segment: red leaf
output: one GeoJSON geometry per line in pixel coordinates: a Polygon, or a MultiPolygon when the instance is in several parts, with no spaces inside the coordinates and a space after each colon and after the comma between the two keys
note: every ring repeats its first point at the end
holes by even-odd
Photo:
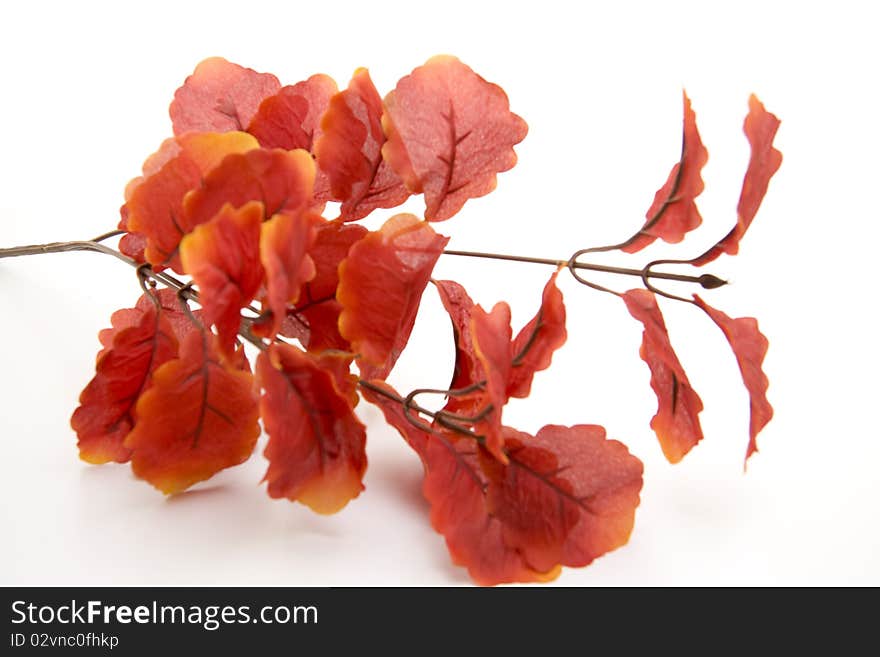
{"type": "Polygon", "coordinates": [[[406,420],[398,394],[384,382],[372,381],[382,394],[363,386],[360,394],[380,407],[388,423],[395,427],[420,456],[425,468],[424,495],[431,505],[431,523],[444,536],[454,563],[467,567],[472,578],[481,585],[552,580],[560,573],[560,566],[584,566],[599,556],[626,543],[631,532],[642,483],[642,465],[620,442],[606,440],[604,428],[590,425],[543,427],[535,437],[504,427],[511,460],[507,466],[493,459],[472,440],[440,431],[427,433],[406,420]]]}
{"type": "Polygon", "coordinates": [[[486,81],[453,56],[437,56],[399,81],[397,87],[386,97],[383,124],[388,139],[382,150],[385,160],[400,175],[411,193],[425,193],[426,207],[425,218],[429,220],[445,220],[456,214],[468,199],[483,196],[496,188],[496,173],[511,169],[517,161],[513,146],[523,140],[527,133],[527,125],[520,117],[510,112],[507,96],[501,88],[486,81]]]}
{"type": "Polygon", "coordinates": [[[389,219],[379,231],[371,232],[352,246],[347,257],[339,266],[339,283],[337,298],[343,309],[339,318],[339,333],[351,343],[353,351],[359,354],[359,364],[372,370],[365,378],[385,378],[394,366],[411,333],[422,295],[434,266],[449,239],[434,232],[430,225],[409,214],[400,214],[389,219]]]}
{"type": "Polygon", "coordinates": [[[315,277],[307,283],[307,296],[310,300],[314,301],[335,295],[339,281],[339,265],[348,255],[353,245],[365,237],[369,232],[365,227],[358,225],[344,224],[337,221],[323,223],[318,227],[315,242],[309,253],[315,262],[316,270],[315,277]]]}
{"type": "Polygon", "coordinates": [[[534,373],[549,367],[553,352],[565,342],[567,336],[565,326],[565,310],[561,294],[555,284],[557,274],[554,273],[545,287],[541,307],[536,315],[518,334],[515,340],[511,341],[509,308],[497,305],[490,315],[474,304],[462,286],[452,281],[435,281],[442,302],[452,321],[456,348],[456,362],[450,389],[466,389],[484,380],[483,388],[470,393],[451,396],[444,410],[467,416],[485,416],[477,426],[479,431],[490,437],[491,451],[502,459],[500,429],[501,425],[500,412],[511,396],[528,397],[534,373]],[[481,354],[476,344],[487,350],[481,354]],[[485,409],[490,405],[493,409],[487,413],[485,409]]]}
{"type": "Polygon", "coordinates": [[[96,357],[96,363],[111,349],[116,335],[123,330],[137,325],[141,320],[143,313],[139,307],[121,309],[113,312],[111,316],[111,327],[98,331],[98,339],[102,346],[96,357]]]}
{"type": "MultiPolygon", "coordinates": [[[[265,99],[248,127],[247,131],[255,136],[265,148],[304,149],[312,153],[316,142],[322,134],[321,118],[326,111],[331,98],[337,91],[337,85],[333,79],[323,74],[318,74],[292,86],[285,86],[276,94],[265,99]]],[[[330,199],[329,184],[325,175],[319,170],[315,175],[314,190],[315,198],[323,203],[330,199]]]]}
{"type": "Polygon", "coordinates": [[[254,70],[231,63],[220,57],[214,57],[202,61],[176,92],[169,111],[175,136],[191,131],[214,132],[239,131],[245,130],[263,100],[279,91],[280,83],[274,75],[258,73],[254,70]]]}
{"type": "Polygon", "coordinates": [[[287,314],[288,303],[297,303],[303,284],[314,277],[316,272],[314,261],[308,253],[316,237],[318,217],[307,213],[301,213],[296,215],[278,214],[263,225],[260,241],[260,258],[266,273],[267,303],[272,313],[272,323],[267,332],[255,323],[254,330],[258,335],[271,338],[278,333],[287,314]]]}
{"type": "MultiPolygon", "coordinates": [[[[127,232],[120,239],[118,246],[119,251],[135,260],[137,263],[142,264],[146,262],[144,252],[147,245],[147,239],[143,234],[127,232]]],[[[128,217],[129,211],[127,205],[123,204],[120,208],[120,219],[117,228],[124,231],[129,231],[128,222],[128,217]]]]}
{"type": "Polygon", "coordinates": [[[277,343],[257,358],[258,381],[265,391],[260,404],[263,421],[270,438],[264,453],[270,464],[265,477],[270,497],[302,502],[318,513],[329,514],[340,510],[363,490],[362,480],[367,464],[365,452],[365,429],[353,412],[350,395],[339,389],[332,374],[308,354],[288,345],[277,343]]]}
{"type": "Polygon", "coordinates": [[[707,313],[724,334],[734,353],[746,388],[750,398],[750,438],[746,455],[746,461],[757,449],[756,436],[773,417],[773,409],[765,395],[769,385],[768,379],[761,368],[768,349],[768,339],[759,331],[757,321],[753,318],[748,317],[732,319],[724,313],[707,305],[701,298],[694,294],[695,303],[707,313]]]}
{"type": "MultiPolygon", "coordinates": [[[[150,295],[144,294],[139,298],[134,308],[121,309],[114,312],[111,317],[111,328],[99,331],[98,338],[103,348],[96,357],[97,362],[112,346],[115,335],[124,329],[137,325],[141,320],[144,313],[151,309],[155,309],[154,299],[159,302],[161,313],[170,323],[178,343],[193,329],[192,321],[183,308],[175,290],[167,288],[162,288],[151,291],[150,295]]],[[[201,311],[197,310],[193,313],[196,317],[200,317],[201,311]]]]}
{"type": "MultiPolygon", "coordinates": [[[[501,523],[488,511],[486,496],[489,481],[482,468],[476,442],[465,438],[458,439],[441,433],[433,434],[420,430],[404,417],[402,404],[363,387],[360,392],[367,400],[379,406],[389,424],[395,427],[421,458],[425,468],[424,495],[431,504],[431,522],[436,531],[444,535],[452,559],[455,564],[467,567],[472,578],[481,585],[491,585],[508,582],[533,582],[550,581],[559,575],[559,567],[545,573],[536,572],[525,564],[520,554],[503,540],[501,523]]],[[[399,397],[393,389],[381,380],[369,382],[389,394],[399,397]]]]}
{"type": "Polygon", "coordinates": [[[510,462],[507,467],[490,464],[490,481],[487,491],[487,510],[501,523],[504,542],[518,551],[529,567],[539,572],[547,572],[559,565],[582,567],[604,554],[625,544],[631,532],[642,483],[643,466],[620,442],[606,439],[604,427],[594,425],[579,425],[568,427],[551,425],[543,427],[534,437],[505,427],[505,436],[510,462]]]}
{"type": "Polygon", "coordinates": [[[217,325],[219,347],[225,355],[231,355],[241,322],[241,309],[247,306],[258,292],[263,279],[263,270],[260,264],[260,234],[264,211],[263,205],[255,201],[236,209],[229,205],[224,206],[209,222],[199,225],[180,242],[180,255],[184,270],[191,275],[198,287],[206,323],[217,325]]]}
{"type": "Polygon", "coordinates": [[[550,366],[553,353],[564,344],[567,338],[567,332],[565,327],[566,313],[562,295],[555,283],[559,272],[554,272],[543,291],[541,307],[535,317],[518,333],[513,345],[513,365],[507,387],[507,397],[526,398],[530,393],[532,380],[536,372],[546,369],[550,366]]]}
{"type": "Polygon", "coordinates": [[[80,395],[80,405],[72,415],[71,426],[77,433],[80,458],[90,463],[98,464],[113,461],[121,463],[129,460],[132,452],[122,444],[135,422],[135,405],[142,392],[149,387],[152,374],[160,365],[177,356],[178,342],[168,318],[152,302],[141,310],[130,309],[114,313],[114,328],[102,338],[111,340],[100,353],[96,365],[96,374],[80,395]]]}
{"type": "Polygon", "coordinates": [[[736,224],[727,235],[714,246],[691,262],[698,267],[713,261],[723,253],[734,255],[738,254],[739,244],[752,222],[768,189],[770,179],[781,166],[782,153],[773,147],[773,141],[780,123],[776,116],[766,111],[762,103],[753,95],[749,98],[749,112],[744,123],[744,131],[748,139],[751,150],[750,161],[744,179],[737,210],[738,216],[736,224]]]}
{"type": "Polygon", "coordinates": [[[335,95],[331,100],[321,123],[323,135],[316,141],[314,151],[319,168],[327,175],[333,198],[342,202],[341,217],[345,222],[366,217],[373,209],[395,207],[404,202],[410,195],[400,178],[382,158],[382,147],[386,141],[381,122],[383,110],[382,101],[365,68],[356,71],[347,89],[335,95]]]}
{"type": "Polygon", "coordinates": [[[440,435],[432,435],[427,442],[423,461],[425,466],[424,495],[431,505],[430,519],[435,530],[444,536],[453,563],[467,568],[471,577],[480,585],[492,585],[511,582],[535,582],[550,581],[559,576],[560,568],[552,567],[542,571],[532,568],[517,549],[505,541],[503,523],[490,509],[487,498],[491,484],[482,469],[478,448],[474,442],[465,438],[453,439],[440,435]]]}
{"type": "Polygon", "coordinates": [[[359,378],[351,373],[351,366],[355,355],[348,352],[336,350],[326,350],[321,352],[308,354],[319,368],[331,375],[337,391],[347,400],[351,408],[355,408],[360,400],[358,393],[359,378]]]}
{"type": "Polygon", "coordinates": [[[503,301],[494,306],[491,312],[487,313],[478,305],[473,308],[471,314],[471,327],[474,352],[485,377],[485,396],[486,408],[485,417],[474,425],[477,432],[485,436],[486,447],[493,456],[503,463],[508,463],[504,448],[504,439],[502,434],[501,417],[502,410],[507,401],[507,390],[511,375],[513,356],[510,307],[503,301]]]}
{"type": "Polygon", "coordinates": [[[248,372],[222,364],[214,346],[212,333],[199,330],[190,332],[182,343],[179,358],[166,362],[153,373],[152,386],[142,394],[136,406],[137,422],[123,444],[132,451],[132,468],[135,475],[147,481],[166,494],[181,492],[195,483],[209,478],[222,469],[242,463],[251,455],[260,431],[258,421],[257,402],[253,387],[253,376],[248,372]]]}
{"type": "MultiPolygon", "coordinates": [[[[198,327],[193,321],[192,316],[201,321],[203,310],[198,310],[187,312],[184,308],[175,290],[167,288],[153,290],[152,295],[160,304],[162,313],[170,322],[178,343],[182,343],[187,335],[198,327]]],[[[154,304],[148,295],[142,295],[136,305],[137,309],[144,311],[154,304]]]]}
{"type": "Polygon", "coordinates": [[[138,263],[142,264],[146,262],[145,250],[147,246],[147,238],[143,235],[139,233],[127,233],[121,237],[118,246],[120,252],[132,258],[138,263]]]}
{"type": "MultiPolygon", "coordinates": [[[[451,319],[456,349],[455,365],[452,379],[449,386],[450,390],[467,388],[484,379],[482,367],[475,353],[471,328],[471,315],[475,304],[463,287],[455,281],[435,280],[434,283],[437,288],[441,301],[451,319]]],[[[455,396],[450,398],[445,410],[459,413],[468,407],[472,413],[474,409],[465,398],[455,396]]]]}
{"type": "Polygon", "coordinates": [[[635,289],[624,293],[623,299],[631,315],[644,325],[640,356],[647,364],[651,372],[651,385],[658,399],[658,410],[651,422],[665,456],[670,463],[677,463],[702,439],[703,435],[698,416],[703,407],[702,401],[691,387],[686,374],[671,345],[663,317],[653,293],[642,289],[635,289]]]}
{"type": "Polygon", "coordinates": [[[694,199],[705,189],[700,173],[708,159],[708,152],[702,143],[696,124],[696,118],[687,95],[683,91],[684,120],[681,162],[674,165],[665,184],[657,192],[653,203],[646,214],[647,220],[642,229],[621,247],[626,253],[634,253],[641,250],[660,238],[669,243],[680,243],[686,234],[699,226],[703,222],[694,199]]]}
{"type": "Polygon", "coordinates": [[[306,302],[298,306],[295,312],[288,312],[288,317],[282,324],[280,334],[286,337],[296,338],[311,352],[320,352],[326,350],[340,350],[347,351],[350,347],[349,342],[339,334],[338,321],[343,308],[333,297],[319,302],[306,302]]]}
{"type": "Polygon", "coordinates": [[[266,219],[280,213],[297,214],[309,208],[315,208],[312,196],[315,172],[313,160],[307,152],[302,150],[289,151],[278,149],[255,149],[245,153],[230,155],[206,176],[199,187],[186,197],[184,204],[187,226],[192,227],[208,221],[227,203],[238,208],[252,200],[264,203],[266,219]]]}
{"type": "Polygon", "coordinates": [[[336,300],[336,292],[339,281],[338,265],[347,255],[352,245],[370,232],[362,226],[335,221],[318,224],[316,240],[308,253],[315,264],[315,277],[305,284],[296,311],[288,311],[288,318],[282,325],[281,334],[299,339],[310,351],[317,352],[327,349],[349,350],[350,345],[339,333],[338,320],[342,307],[336,300]]]}
{"type": "Polygon", "coordinates": [[[174,156],[167,159],[174,151],[166,142],[157,154],[147,160],[144,166],[144,176],[132,180],[127,187],[123,229],[130,231],[131,238],[126,247],[134,256],[140,247],[139,242],[145,240],[144,258],[156,267],[170,266],[182,274],[177,251],[181,238],[195,226],[185,215],[183,208],[184,197],[201,182],[202,178],[228,154],[243,152],[257,147],[257,142],[252,136],[239,132],[222,134],[202,133],[188,134],[177,138],[174,143],[178,150],[174,156]]]}
{"type": "Polygon", "coordinates": [[[337,85],[333,79],[323,74],[318,74],[294,85],[282,87],[276,94],[265,98],[260,105],[258,110],[249,123],[246,131],[256,137],[264,148],[278,148],[287,150],[300,149],[312,151],[314,143],[321,136],[321,118],[326,110],[331,98],[337,91],[337,85]]]}

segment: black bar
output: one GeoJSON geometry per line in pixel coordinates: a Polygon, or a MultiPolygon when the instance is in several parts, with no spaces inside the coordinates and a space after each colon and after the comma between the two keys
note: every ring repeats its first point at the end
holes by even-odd
{"type": "MultiPolygon", "coordinates": [[[[788,648],[807,638],[814,649],[823,636],[833,637],[837,649],[830,654],[856,654],[841,650],[875,625],[874,604],[859,607],[848,591],[672,589],[563,589],[545,586],[486,589],[242,588],[1,588],[5,634],[0,639],[0,654],[11,655],[34,651],[85,650],[90,654],[136,654],[177,655],[196,648],[198,654],[256,654],[257,650],[272,649],[274,654],[334,656],[340,654],[384,654],[386,647],[414,655],[447,651],[452,656],[477,654],[476,645],[489,645],[497,655],[503,645],[513,648],[512,654],[632,654],[639,644],[654,652],[679,654],[685,646],[701,647],[700,654],[711,655],[733,646],[754,647],[759,639],[764,650],[773,641],[788,648]]],[[[866,647],[876,648],[876,637],[866,647]]]]}

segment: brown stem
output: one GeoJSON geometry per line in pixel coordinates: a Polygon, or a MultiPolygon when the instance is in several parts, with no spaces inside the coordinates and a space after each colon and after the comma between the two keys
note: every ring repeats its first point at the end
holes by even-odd
{"type": "MultiPolygon", "coordinates": [[[[150,266],[139,263],[116,250],[99,243],[98,240],[107,239],[120,231],[111,231],[93,240],[59,242],[0,249],[0,259],[14,257],[34,255],[80,251],[90,251],[112,256],[125,263],[137,270],[139,279],[149,278],[177,291],[180,296],[186,300],[198,302],[199,298],[198,292],[192,288],[191,284],[185,283],[167,272],[154,272],[150,266]]],[[[253,334],[248,323],[243,321],[239,332],[240,336],[261,350],[267,349],[265,343],[253,334]]]]}
{"type": "Polygon", "coordinates": [[[4,258],[33,255],[79,251],[91,251],[113,256],[135,267],[139,266],[134,260],[111,248],[94,241],[69,241],[67,242],[55,242],[38,245],[29,245],[18,247],[0,249],[0,258],[4,258]]]}
{"type": "Polygon", "coordinates": [[[430,433],[434,432],[433,427],[424,423],[420,423],[411,416],[408,411],[413,410],[434,419],[445,428],[480,442],[485,439],[481,436],[477,435],[465,427],[452,420],[444,411],[431,411],[414,402],[410,397],[405,398],[376,385],[366,379],[358,379],[358,385],[403,406],[406,417],[412,424],[421,430],[430,433]]]}
{"type": "Polygon", "coordinates": [[[587,249],[576,252],[569,260],[564,260],[492,253],[454,250],[445,250],[444,254],[449,255],[511,261],[547,265],[622,275],[632,276],[642,278],[646,275],[653,278],[698,284],[708,289],[722,285],[726,282],[711,275],[693,276],[664,272],[650,271],[646,273],[644,269],[625,268],[577,261],[577,257],[593,250],[587,249]],[[710,285],[706,284],[710,278],[710,285]]]}

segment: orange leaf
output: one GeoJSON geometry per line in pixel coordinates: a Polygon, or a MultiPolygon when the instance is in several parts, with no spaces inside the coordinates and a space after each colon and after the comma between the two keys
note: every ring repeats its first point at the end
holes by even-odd
{"type": "Polygon", "coordinates": [[[471,314],[471,328],[474,351],[485,377],[485,401],[488,405],[485,417],[474,425],[477,432],[484,435],[488,451],[505,465],[508,461],[504,449],[504,439],[502,434],[501,417],[503,407],[507,401],[507,389],[511,376],[513,353],[510,306],[503,301],[494,306],[491,312],[487,313],[478,305],[473,308],[471,314]]]}
{"type": "Polygon", "coordinates": [[[644,328],[640,355],[651,371],[651,385],[658,399],[658,410],[650,423],[658,438],[664,454],[670,463],[678,463],[703,437],[698,415],[703,408],[702,402],[691,386],[680,362],[672,347],[661,311],[652,292],[641,289],[627,291],[622,297],[631,315],[643,324],[644,328]]]}
{"type": "Polygon", "coordinates": [[[142,394],[136,406],[137,422],[123,444],[132,451],[132,468],[135,475],[147,481],[166,494],[178,493],[198,482],[209,478],[221,470],[242,463],[251,455],[260,432],[252,375],[246,371],[224,365],[215,349],[213,335],[206,330],[194,330],[187,335],[181,346],[180,357],[165,363],[154,372],[152,386],[142,394]]]}
{"type": "Polygon", "coordinates": [[[546,369],[550,366],[553,353],[564,344],[567,338],[567,332],[565,327],[566,315],[562,294],[556,285],[558,272],[554,272],[543,291],[541,307],[535,316],[517,335],[514,341],[512,351],[514,357],[507,387],[507,396],[511,397],[526,398],[530,393],[532,381],[535,373],[546,369]]]}
{"type": "Polygon", "coordinates": [[[184,270],[191,275],[198,287],[206,323],[217,325],[220,349],[227,355],[231,355],[241,321],[240,310],[247,306],[258,292],[263,279],[263,270],[259,261],[260,235],[264,211],[262,204],[255,201],[236,209],[229,205],[224,206],[209,222],[199,225],[180,242],[180,255],[184,270]]]}
{"type": "Polygon", "coordinates": [[[371,232],[352,246],[347,257],[339,266],[339,285],[336,298],[342,306],[339,322],[339,330],[342,336],[351,343],[353,352],[359,353],[361,368],[373,368],[367,378],[386,378],[405,346],[411,333],[422,295],[434,266],[449,239],[434,232],[430,225],[409,214],[399,214],[386,221],[379,231],[371,232]]]}
{"type": "Polygon", "coordinates": [[[383,110],[382,101],[370,78],[367,69],[361,68],[356,71],[347,89],[335,95],[331,100],[321,123],[323,135],[316,141],[314,151],[319,168],[327,175],[333,198],[342,202],[341,217],[345,222],[366,217],[373,209],[395,207],[404,202],[410,195],[400,178],[383,159],[381,149],[386,141],[381,122],[383,110]]]}
{"type": "Polygon", "coordinates": [[[314,163],[309,153],[302,150],[289,151],[278,149],[256,149],[240,154],[234,154],[227,157],[205,177],[200,186],[187,196],[183,203],[187,226],[193,227],[208,221],[227,203],[239,207],[251,201],[260,201],[264,204],[266,220],[278,213],[297,214],[315,204],[312,196],[315,171],[314,163]]]}
{"type": "Polygon", "coordinates": [[[130,309],[114,312],[114,328],[102,336],[105,347],[99,355],[96,365],[96,374],[80,395],[80,405],[72,415],[71,426],[77,433],[80,458],[90,463],[98,464],[113,461],[121,463],[129,460],[132,452],[122,443],[135,422],[135,405],[142,392],[149,387],[152,374],[159,366],[177,356],[178,342],[168,318],[152,302],[141,309],[130,309]]]}
{"type": "Polygon", "coordinates": [[[734,353],[746,388],[750,399],[750,438],[745,459],[747,460],[757,449],[756,436],[773,417],[773,409],[766,397],[769,381],[762,369],[762,364],[767,352],[769,344],[767,338],[759,331],[757,321],[750,317],[732,319],[724,313],[707,305],[701,298],[694,294],[695,303],[707,313],[724,334],[734,353]]]}
{"type": "Polygon", "coordinates": [[[257,358],[257,379],[264,392],[260,405],[262,417],[269,439],[265,452],[270,464],[265,477],[270,497],[302,502],[318,513],[329,514],[339,511],[363,490],[362,480],[367,464],[365,452],[365,428],[354,414],[350,392],[339,388],[332,373],[310,355],[290,345],[275,343],[257,358]]]}
{"type": "Polygon", "coordinates": [[[701,266],[713,261],[721,254],[737,255],[739,247],[739,243],[750,226],[768,189],[769,181],[782,164],[782,153],[773,147],[773,141],[780,123],[776,116],[766,111],[763,105],[753,94],[749,100],[749,112],[744,123],[744,131],[750,144],[751,152],[749,164],[744,179],[737,210],[738,216],[736,224],[727,235],[714,246],[692,261],[694,265],[701,266]]]}
{"type": "Polygon", "coordinates": [[[496,173],[511,169],[517,161],[513,146],[523,140],[527,133],[527,125],[520,117],[510,112],[507,96],[501,88],[486,81],[453,56],[437,56],[399,81],[397,87],[385,99],[386,110],[382,120],[388,140],[382,148],[384,158],[413,193],[424,192],[426,204],[425,219],[442,221],[456,214],[468,199],[485,195],[496,187],[496,173]]]}
{"type": "Polygon", "coordinates": [[[276,215],[262,226],[260,241],[260,259],[266,272],[267,302],[272,314],[272,323],[267,330],[258,325],[253,326],[258,335],[271,338],[277,334],[287,315],[288,304],[297,302],[302,286],[316,275],[316,271],[314,261],[308,252],[315,240],[320,217],[306,213],[300,213],[295,215],[283,214],[276,215]]]}
{"type": "Polygon", "coordinates": [[[708,160],[708,152],[701,140],[696,124],[696,119],[688,96],[683,92],[684,115],[681,159],[673,167],[665,184],[657,191],[654,201],[646,214],[647,221],[639,232],[627,241],[621,248],[628,253],[635,253],[653,243],[658,237],[669,243],[680,243],[686,234],[699,226],[703,222],[694,199],[702,193],[704,186],[700,173],[708,160]]]}
{"type": "Polygon", "coordinates": [[[187,218],[183,210],[183,201],[188,192],[197,187],[208,172],[219,164],[227,154],[243,152],[258,147],[257,141],[252,136],[239,132],[221,134],[205,133],[187,134],[175,139],[170,147],[167,141],[157,154],[144,164],[144,176],[131,181],[126,189],[126,203],[121,227],[131,233],[125,246],[127,254],[136,255],[145,240],[144,258],[156,267],[170,266],[182,274],[177,251],[181,239],[196,225],[187,218]]]}
{"type": "Polygon", "coordinates": [[[300,149],[312,151],[313,145],[321,133],[321,118],[325,112],[332,96],[337,92],[337,86],[334,80],[326,75],[318,74],[294,85],[282,87],[277,93],[264,99],[247,127],[247,132],[255,136],[264,148],[278,148],[287,150],[300,149]]]}
{"type": "Polygon", "coordinates": [[[214,132],[239,131],[245,130],[264,98],[274,95],[281,86],[275,75],[258,73],[251,69],[242,67],[219,57],[214,57],[202,61],[176,92],[169,111],[175,136],[191,131],[214,132]]]}

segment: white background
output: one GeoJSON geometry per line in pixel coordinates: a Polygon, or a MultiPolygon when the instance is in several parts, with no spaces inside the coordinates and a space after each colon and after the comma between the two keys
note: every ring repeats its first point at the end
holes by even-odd
{"type": "MultiPolygon", "coordinates": [[[[5,3],[0,11],[0,246],[87,238],[114,227],[124,185],[170,132],[167,108],[174,91],[202,58],[218,55],[293,83],[315,72],[330,73],[343,87],[356,66],[368,66],[381,93],[433,54],[452,53],[507,90],[513,109],[531,125],[514,170],[499,177],[498,189],[437,228],[452,237],[451,247],[565,258],[577,248],[616,241],[634,232],[678,153],[682,87],[687,87],[709,155],[701,206],[705,226],[679,248],[657,248],[656,254],[694,256],[731,226],[749,149],[740,129],[751,91],[783,120],[776,142],[785,158],[738,258],[721,258],[710,270],[735,282],[705,297],[732,316],[755,315],[772,344],[766,363],[776,417],[759,438],[760,451],[743,474],[749,407],[734,360],[716,327],[692,307],[664,306],[675,346],[704,402],[705,440],[678,467],[666,464],[648,424],[657,406],[638,352],[641,329],[618,300],[561,279],[569,313],[569,340],[548,371],[537,376],[531,398],[508,406],[505,422],[531,432],[546,424],[601,423],[645,462],[645,484],[630,544],[583,569],[563,571],[559,585],[880,584],[880,500],[876,316],[878,212],[878,46],[870,4],[829,3],[652,3],[596,8],[574,2],[415,2],[5,3]]],[[[418,460],[370,406],[359,408],[369,431],[367,490],[341,513],[329,518],[264,494],[262,440],[252,460],[170,500],[133,477],[126,466],[89,466],[79,461],[68,419],[93,372],[96,336],[115,308],[132,305],[139,294],[133,273],[111,258],[82,252],[0,262],[0,497],[0,584],[460,585],[470,582],[429,525],[418,460]]],[[[484,306],[504,298],[513,305],[515,329],[535,312],[548,271],[535,265],[506,265],[445,257],[435,275],[460,280],[484,306]]],[[[430,289],[408,350],[391,380],[401,389],[447,385],[452,353],[447,319],[430,289]]],[[[641,267],[645,257],[616,257],[606,261],[641,267]]]]}

